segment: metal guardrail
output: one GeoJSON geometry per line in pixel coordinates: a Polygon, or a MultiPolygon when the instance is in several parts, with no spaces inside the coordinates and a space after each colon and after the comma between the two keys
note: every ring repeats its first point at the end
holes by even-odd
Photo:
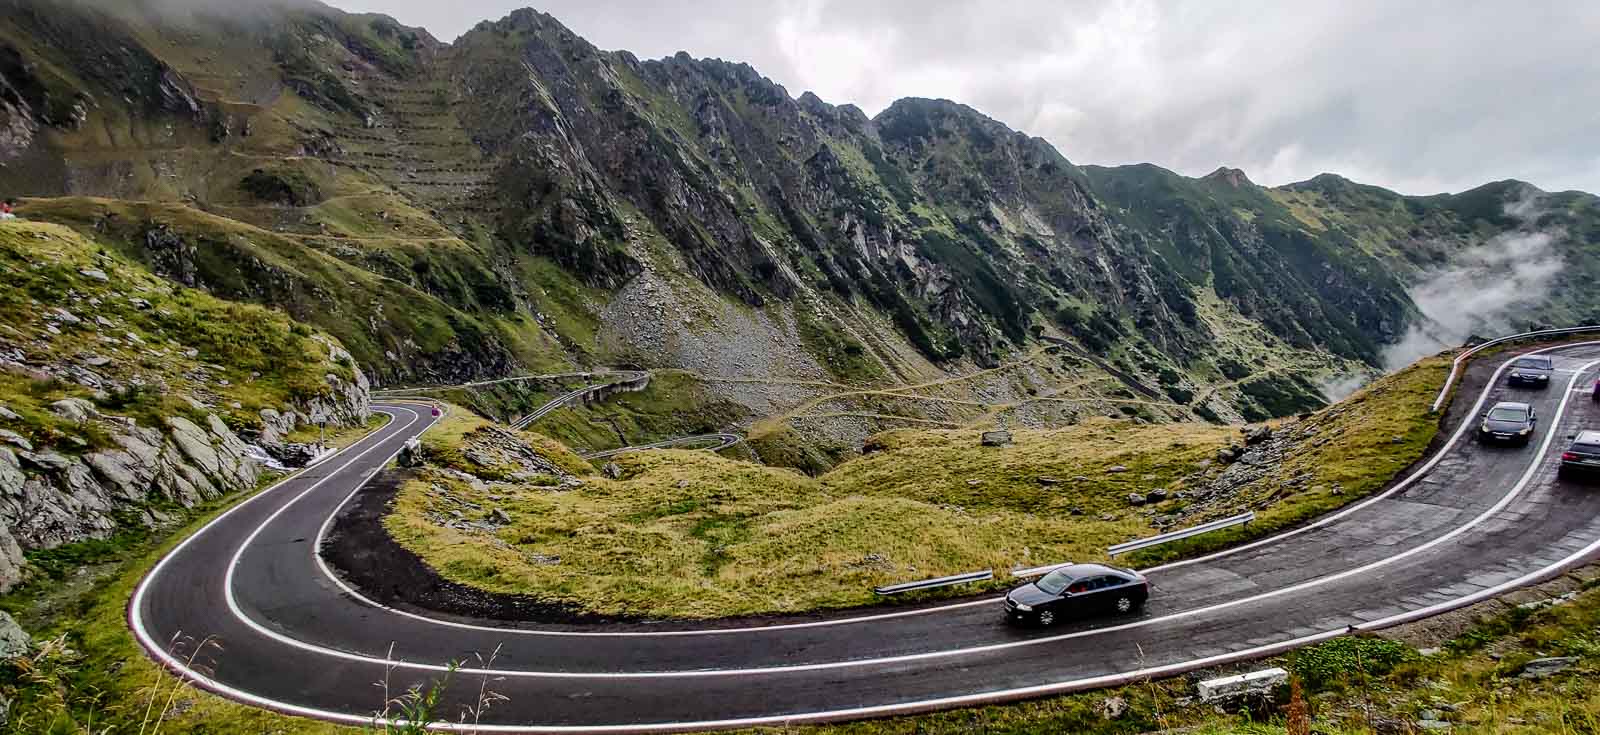
{"type": "Polygon", "coordinates": [[[1052,571],[1075,564],[1069,561],[1060,563],[1028,568],[1013,569],[1010,573],[1011,578],[1022,579],[1040,577],[1052,571]]]}
{"type": "Polygon", "coordinates": [[[1213,531],[1249,523],[1255,519],[1255,512],[1247,512],[1241,514],[1198,525],[1190,528],[1115,545],[1107,548],[1107,554],[1111,556],[1155,546],[1204,534],[1213,531]]]}
{"type": "Polygon", "coordinates": [[[1520,339],[1543,336],[1554,336],[1587,332],[1600,331],[1600,325],[1592,325],[1569,328],[1531,331],[1497,338],[1477,345],[1463,352],[1454,359],[1450,373],[1445,383],[1431,406],[1431,411],[1436,413],[1441,409],[1450,391],[1459,379],[1462,367],[1470,357],[1483,350],[1493,346],[1520,339]]]}
{"type": "Polygon", "coordinates": [[[878,587],[874,588],[874,592],[879,595],[890,595],[919,590],[936,588],[993,579],[993,569],[920,581],[878,587]]]}

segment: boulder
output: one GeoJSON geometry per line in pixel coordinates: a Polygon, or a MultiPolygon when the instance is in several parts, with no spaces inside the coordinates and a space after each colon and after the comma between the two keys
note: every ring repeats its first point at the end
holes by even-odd
{"type": "Polygon", "coordinates": [[[74,463],[71,459],[57,452],[47,450],[39,453],[23,452],[19,455],[25,462],[37,469],[50,472],[61,472],[69,468],[74,463]]]}
{"type": "Polygon", "coordinates": [[[0,444],[7,444],[17,447],[26,451],[32,451],[33,447],[31,443],[24,437],[12,431],[0,429],[0,444]]]}
{"type": "Polygon", "coordinates": [[[1168,497],[1168,492],[1166,489],[1158,488],[1150,491],[1147,496],[1150,503],[1165,501],[1168,497]]]}
{"type": "Polygon", "coordinates": [[[1518,678],[1531,680],[1545,678],[1569,669],[1577,663],[1578,659],[1574,657],[1550,657],[1532,660],[1525,664],[1518,674],[1518,678]]]}
{"type": "Polygon", "coordinates": [[[0,611],[0,661],[12,661],[28,654],[31,646],[31,638],[9,613],[0,611]]]}
{"type": "Polygon", "coordinates": [[[1273,436],[1273,430],[1267,426],[1259,426],[1249,431],[1246,437],[1246,445],[1251,446],[1260,444],[1270,440],[1273,436]]]}
{"type": "Polygon", "coordinates": [[[424,453],[419,439],[414,438],[407,441],[403,446],[398,456],[399,466],[411,468],[420,467],[425,463],[424,453]]]}
{"type": "Polygon", "coordinates": [[[607,462],[602,468],[602,473],[608,478],[614,480],[620,480],[623,476],[623,472],[620,466],[613,462],[607,462]]]}
{"type": "Polygon", "coordinates": [[[11,450],[0,446],[0,497],[20,496],[27,478],[22,471],[19,460],[11,450]]]}
{"type": "Polygon", "coordinates": [[[204,430],[189,420],[179,416],[167,417],[167,423],[171,431],[170,438],[184,454],[196,464],[201,471],[213,476],[221,476],[223,469],[222,462],[204,430]]]}
{"type": "Polygon", "coordinates": [[[97,416],[98,412],[94,405],[88,401],[80,398],[68,398],[51,403],[48,408],[53,413],[67,420],[80,425],[97,416]]]}
{"type": "Polygon", "coordinates": [[[80,274],[92,280],[104,283],[110,280],[108,275],[102,270],[90,268],[84,268],[79,270],[80,274]]]}
{"type": "Polygon", "coordinates": [[[1004,429],[985,432],[981,435],[981,445],[987,447],[997,447],[1009,445],[1013,443],[1013,438],[1010,432],[1004,429]]]}
{"type": "Polygon", "coordinates": [[[504,509],[496,507],[490,513],[490,520],[499,525],[508,525],[512,523],[512,518],[504,509]]]}
{"type": "Polygon", "coordinates": [[[275,456],[287,467],[305,467],[321,455],[324,449],[321,445],[313,443],[293,443],[287,442],[279,445],[275,452],[275,456]]]}
{"type": "Polygon", "coordinates": [[[1129,504],[1135,506],[1140,506],[1145,504],[1148,502],[1148,498],[1144,494],[1136,493],[1129,493],[1126,499],[1129,504]]]}
{"type": "Polygon", "coordinates": [[[1116,465],[1107,468],[1105,473],[1112,474],[1126,473],[1128,470],[1127,466],[1116,465]]]}
{"type": "Polygon", "coordinates": [[[1123,697],[1117,696],[1112,696],[1103,699],[1095,705],[1095,709],[1105,721],[1118,719],[1127,713],[1128,709],[1127,701],[1123,697]]]}
{"type": "Polygon", "coordinates": [[[0,419],[11,421],[17,421],[21,420],[21,416],[8,408],[4,406],[0,406],[0,419]]]}

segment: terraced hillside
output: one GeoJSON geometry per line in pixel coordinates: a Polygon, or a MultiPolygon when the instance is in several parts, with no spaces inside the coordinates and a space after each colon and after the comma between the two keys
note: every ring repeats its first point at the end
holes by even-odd
{"type": "MultiPolygon", "coordinates": [[[[1437,274],[1509,237],[1545,236],[1557,257],[1578,260],[1600,244],[1595,197],[1503,183],[1453,197],[1406,197],[1325,177],[1275,190],[1256,186],[1236,170],[1191,180],[1154,167],[1078,167],[1050,146],[952,101],[903,99],[875,117],[782,88],[746,65],[680,55],[655,61],[598,49],[545,14],[522,10],[446,44],[383,16],[355,15],[296,0],[225,15],[196,10],[175,14],[148,0],[108,5],[77,0],[9,0],[0,27],[0,190],[25,196],[23,213],[92,233],[161,274],[226,298],[272,306],[337,335],[379,383],[427,383],[604,365],[678,369],[726,386],[754,420],[764,416],[813,438],[855,444],[872,431],[917,420],[964,426],[1028,409],[1017,421],[1052,422],[1045,399],[1087,401],[1102,413],[1124,400],[1158,404],[1147,419],[1241,420],[1294,413],[1323,404],[1318,378],[1375,371],[1417,329],[1458,339],[1471,325],[1441,327],[1413,292],[1437,274]],[[1026,363],[1045,345],[1084,357],[1006,385],[944,380],[1026,363]]],[[[1555,289],[1496,318],[1571,321],[1596,312],[1588,289],[1555,289]]]]}

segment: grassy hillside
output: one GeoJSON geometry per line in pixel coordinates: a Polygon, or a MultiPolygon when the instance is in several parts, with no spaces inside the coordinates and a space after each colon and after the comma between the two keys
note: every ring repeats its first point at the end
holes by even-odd
{"type": "MultiPolygon", "coordinates": [[[[1238,533],[1215,534],[1198,543],[1165,547],[1148,561],[1280,529],[1371,493],[1420,455],[1438,428],[1427,407],[1447,363],[1440,358],[1380,381],[1354,397],[1307,419],[1277,425],[1267,466],[1235,487],[1213,456],[1240,436],[1235,428],[1198,424],[1151,425],[1100,418],[1058,430],[1018,430],[1010,447],[981,447],[977,431],[898,430],[869,439],[867,453],[815,478],[702,452],[656,451],[619,457],[619,478],[588,474],[580,487],[560,490],[514,482],[473,483],[435,469],[404,487],[386,524],[395,538],[453,581],[501,592],[525,593],[607,614],[701,617],[853,606],[873,603],[872,586],[974,570],[1102,558],[1105,546],[1160,531],[1163,527],[1257,508],[1261,521],[1238,533]],[[444,522],[463,507],[484,518],[503,510],[511,522],[491,529],[453,528],[444,522]],[[1160,489],[1166,498],[1133,506],[1128,497],[1160,489]]],[[[469,472],[485,472],[460,458],[482,450],[481,420],[461,418],[462,423],[427,439],[438,462],[469,472]]]]}
{"type": "Polygon", "coordinates": [[[332,373],[347,382],[355,381],[354,363],[332,361],[328,339],[276,312],[262,307],[232,303],[158,278],[137,264],[70,229],[55,225],[13,221],[0,224],[0,348],[6,369],[0,371],[0,403],[22,417],[16,421],[0,419],[0,426],[18,431],[37,443],[72,451],[104,443],[91,424],[78,425],[46,410],[48,404],[66,397],[86,398],[108,413],[132,416],[145,426],[160,426],[160,416],[192,414],[200,400],[238,429],[258,426],[260,410],[332,395],[326,376],[332,373]]]}

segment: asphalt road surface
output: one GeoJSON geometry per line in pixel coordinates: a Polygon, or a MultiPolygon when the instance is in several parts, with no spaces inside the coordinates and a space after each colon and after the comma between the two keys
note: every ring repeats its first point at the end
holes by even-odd
{"type": "Polygon", "coordinates": [[[1004,625],[997,597],[919,609],[765,622],[756,627],[644,625],[569,627],[479,623],[379,608],[336,580],[317,555],[320,538],[343,502],[432,420],[425,407],[399,402],[378,404],[394,421],[341,453],[236,507],[175,549],[141,583],[130,605],[130,624],[147,650],[203,687],[259,706],[357,724],[369,723],[384,698],[374,683],[388,679],[392,693],[439,678],[450,661],[465,661],[451,679],[439,717],[453,721],[476,700],[481,680],[508,698],[485,713],[480,731],[606,732],[699,729],[906,713],[1091,688],[1275,653],[1361,628],[1378,628],[1450,609],[1550,576],[1595,557],[1600,547],[1600,488],[1555,477],[1565,437],[1581,427],[1600,427],[1600,410],[1588,397],[1600,346],[1582,345],[1555,349],[1556,383],[1544,391],[1507,388],[1502,378],[1456,402],[1526,400],[1541,413],[1539,433],[1527,448],[1478,445],[1469,434],[1475,419],[1411,481],[1294,531],[1219,554],[1145,570],[1154,587],[1149,604],[1139,614],[1026,630],[1004,625]],[[226,653],[192,663],[169,650],[169,640],[215,637],[226,653]]]}

